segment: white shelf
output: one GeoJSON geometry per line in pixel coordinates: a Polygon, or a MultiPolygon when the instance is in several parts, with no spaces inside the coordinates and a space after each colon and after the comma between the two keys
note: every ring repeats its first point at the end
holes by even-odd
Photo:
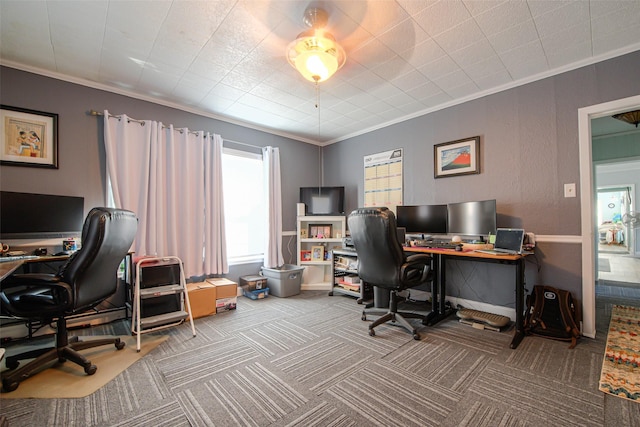
{"type": "Polygon", "coordinates": [[[304,267],[302,288],[310,290],[331,290],[333,284],[332,275],[332,260],[328,258],[332,250],[338,248],[342,248],[342,239],[345,235],[346,229],[346,218],[343,216],[297,216],[297,264],[304,267]],[[313,246],[323,246],[325,259],[321,261],[315,260],[302,260],[302,251],[311,251],[313,246]],[[309,237],[310,230],[310,226],[330,226],[331,232],[331,237],[309,237]]]}

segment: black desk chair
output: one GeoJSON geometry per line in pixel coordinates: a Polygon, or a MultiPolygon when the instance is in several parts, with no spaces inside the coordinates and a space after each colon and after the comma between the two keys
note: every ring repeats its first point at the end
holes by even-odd
{"type": "Polygon", "coordinates": [[[390,294],[389,306],[388,310],[378,310],[364,309],[361,319],[366,320],[366,314],[382,314],[382,316],[369,325],[369,335],[374,336],[376,326],[389,321],[396,322],[410,332],[415,340],[419,340],[420,336],[406,318],[419,318],[424,320],[425,316],[415,313],[398,313],[399,292],[406,289],[415,287],[431,281],[430,268],[431,257],[426,254],[419,254],[406,256],[397,236],[395,215],[385,207],[379,208],[360,208],[355,210],[349,215],[348,222],[350,232],[358,257],[358,273],[361,279],[379,289],[389,290],[390,294]]]}
{"type": "Polygon", "coordinates": [[[48,323],[55,321],[57,329],[55,347],[36,350],[6,358],[6,366],[10,369],[2,373],[2,385],[5,392],[14,391],[21,382],[41,370],[54,361],[64,362],[68,359],[84,368],[85,374],[92,375],[98,368],[77,351],[113,343],[119,351],[126,345],[117,338],[81,341],[76,337],[68,337],[66,316],[88,311],[116,292],[118,267],[129,251],[137,230],[137,219],[134,213],[124,210],[105,208],[93,208],[84,221],[82,233],[82,248],[72,255],[56,274],[15,274],[1,283],[0,300],[5,311],[16,317],[48,323]],[[19,360],[33,359],[19,368],[19,360]]]}

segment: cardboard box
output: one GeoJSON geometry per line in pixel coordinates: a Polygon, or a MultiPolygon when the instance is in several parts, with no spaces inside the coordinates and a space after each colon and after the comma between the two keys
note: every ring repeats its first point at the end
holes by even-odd
{"type": "Polygon", "coordinates": [[[236,309],[237,301],[237,284],[229,279],[223,278],[214,278],[210,279],[207,279],[207,282],[215,286],[216,290],[216,312],[218,313],[236,309]]]}
{"type": "Polygon", "coordinates": [[[216,302],[217,298],[216,287],[210,283],[206,282],[198,282],[196,283],[189,283],[186,285],[193,318],[198,318],[216,314],[216,302]]]}

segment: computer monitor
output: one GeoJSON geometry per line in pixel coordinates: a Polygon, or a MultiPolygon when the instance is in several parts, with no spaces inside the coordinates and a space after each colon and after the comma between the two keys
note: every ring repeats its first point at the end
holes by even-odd
{"type": "Polygon", "coordinates": [[[404,227],[409,234],[443,234],[447,233],[447,205],[443,204],[439,205],[421,205],[397,206],[396,221],[398,227],[404,227]]]}
{"type": "Polygon", "coordinates": [[[497,226],[496,200],[490,200],[454,203],[448,204],[447,209],[448,213],[447,228],[447,233],[453,235],[468,236],[477,239],[482,240],[490,234],[495,234],[497,226]]]}
{"type": "Polygon", "coordinates": [[[300,203],[305,203],[305,215],[344,215],[344,201],[345,187],[300,187],[300,203]]]}
{"type": "Polygon", "coordinates": [[[0,196],[0,237],[3,241],[9,239],[25,239],[71,237],[80,236],[84,220],[84,198],[82,197],[1,191],[0,196]]]}

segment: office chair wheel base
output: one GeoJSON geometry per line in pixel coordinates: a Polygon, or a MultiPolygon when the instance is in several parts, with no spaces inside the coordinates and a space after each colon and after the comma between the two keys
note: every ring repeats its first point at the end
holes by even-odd
{"type": "Polygon", "coordinates": [[[117,350],[122,350],[125,346],[127,344],[119,339],[117,339],[115,343],[115,346],[117,350]]]}
{"type": "Polygon", "coordinates": [[[20,383],[16,381],[2,380],[2,387],[5,392],[11,392],[17,389],[20,383]]]}
{"type": "Polygon", "coordinates": [[[413,335],[413,339],[416,340],[420,340],[421,338],[421,337],[418,333],[414,333],[413,335]]]}
{"type": "Polygon", "coordinates": [[[373,329],[369,329],[369,335],[371,336],[375,336],[375,330],[373,329]]]}
{"type": "Polygon", "coordinates": [[[87,375],[91,375],[95,374],[97,370],[97,366],[92,364],[88,366],[85,366],[84,370],[87,375]]]}

